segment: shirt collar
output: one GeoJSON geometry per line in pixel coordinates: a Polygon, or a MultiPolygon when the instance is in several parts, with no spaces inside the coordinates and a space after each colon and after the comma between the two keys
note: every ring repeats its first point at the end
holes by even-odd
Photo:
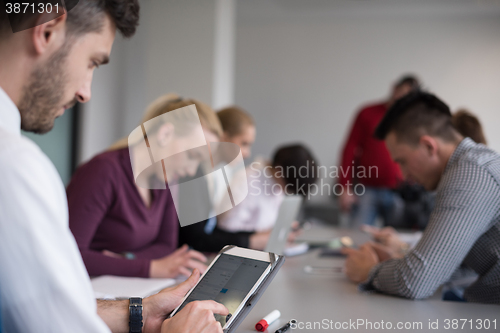
{"type": "Polygon", "coordinates": [[[455,163],[459,160],[461,156],[477,144],[473,141],[473,140],[467,137],[466,136],[459,144],[455,150],[452,154],[445,168],[445,172],[455,163]]]}
{"type": "Polygon", "coordinates": [[[20,114],[18,109],[14,103],[0,86],[0,128],[1,128],[11,133],[16,135],[20,135],[21,133],[20,129],[21,125],[21,119],[20,114]]]}

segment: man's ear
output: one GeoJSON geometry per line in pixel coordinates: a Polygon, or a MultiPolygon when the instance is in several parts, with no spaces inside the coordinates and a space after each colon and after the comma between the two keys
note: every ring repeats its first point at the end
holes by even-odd
{"type": "Polygon", "coordinates": [[[161,126],[158,131],[156,136],[157,138],[158,145],[163,147],[170,143],[172,140],[174,136],[174,126],[170,123],[166,123],[162,125],[161,126]]]}
{"type": "MultiPolygon", "coordinates": [[[[67,14],[64,14],[47,22],[40,24],[36,26],[32,29],[31,39],[33,43],[34,52],[38,55],[41,55],[48,51],[55,50],[61,47],[65,41],[66,29],[65,30],[66,24],[67,14]]],[[[44,22],[48,18],[44,16],[50,14],[41,14],[38,19],[39,22],[44,22]]]]}
{"type": "Polygon", "coordinates": [[[419,142],[424,148],[429,156],[433,156],[437,155],[438,151],[438,145],[437,141],[434,137],[427,135],[422,135],[419,142]]]}

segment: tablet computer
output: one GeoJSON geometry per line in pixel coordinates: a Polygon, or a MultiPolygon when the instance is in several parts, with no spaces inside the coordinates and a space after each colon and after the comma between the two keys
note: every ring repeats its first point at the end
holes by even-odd
{"type": "Polygon", "coordinates": [[[180,304],[169,316],[172,317],[191,301],[204,300],[213,300],[222,304],[229,310],[230,316],[215,315],[216,320],[220,322],[224,332],[232,332],[246,316],[257,301],[284,261],[284,257],[271,253],[232,246],[226,246],[215,258],[197,283],[187,294],[180,304]]]}
{"type": "Polygon", "coordinates": [[[284,254],[287,243],[288,236],[292,229],[292,225],[296,218],[303,201],[303,197],[300,195],[293,195],[289,196],[286,196],[280,206],[277,219],[270,235],[265,251],[280,254],[284,254]]]}

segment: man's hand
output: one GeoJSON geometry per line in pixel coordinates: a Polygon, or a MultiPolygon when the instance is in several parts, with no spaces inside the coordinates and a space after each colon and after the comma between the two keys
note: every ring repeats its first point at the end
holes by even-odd
{"type": "Polygon", "coordinates": [[[159,293],[143,299],[143,321],[144,323],[143,332],[159,332],[161,326],[167,315],[175,309],[180,303],[189,290],[195,286],[200,277],[200,273],[196,268],[189,278],[185,281],[174,287],[167,288],[159,292],[159,293]]]}
{"type": "Polygon", "coordinates": [[[393,249],[380,243],[370,242],[369,244],[375,252],[380,262],[383,262],[392,259],[398,259],[404,257],[399,253],[401,252],[394,252],[393,249]]]}
{"type": "MultiPolygon", "coordinates": [[[[159,333],[162,325],[168,314],[174,310],[180,303],[189,290],[195,286],[200,276],[199,270],[195,269],[190,277],[184,282],[175,287],[165,289],[155,295],[143,299],[143,320],[144,324],[143,329],[143,333],[159,333]]],[[[98,314],[113,332],[124,332],[128,331],[129,321],[129,300],[111,301],[97,300],[97,308],[98,314]]]]}
{"type": "Polygon", "coordinates": [[[381,229],[366,225],[362,227],[363,231],[370,233],[375,241],[383,245],[383,247],[378,246],[378,250],[387,252],[390,258],[402,258],[409,247],[409,245],[401,240],[397,232],[394,228],[390,227],[385,227],[381,229]]]}
{"type": "Polygon", "coordinates": [[[358,197],[353,194],[349,195],[347,190],[346,189],[339,197],[339,203],[340,207],[343,212],[350,212],[352,207],[356,202],[358,197]]]}
{"type": "Polygon", "coordinates": [[[345,264],[345,270],[346,274],[351,281],[358,283],[360,283],[368,279],[369,273],[374,266],[379,263],[379,260],[376,253],[372,247],[368,244],[363,244],[359,250],[348,248],[344,248],[341,250],[343,254],[348,255],[345,264]]]}
{"type": "Polygon", "coordinates": [[[214,314],[219,314],[225,316],[229,314],[228,309],[223,305],[213,301],[195,301],[189,303],[179,312],[175,314],[172,318],[165,320],[161,327],[161,333],[175,333],[179,332],[186,333],[223,333],[222,328],[220,323],[215,320],[214,314]]]}
{"type": "Polygon", "coordinates": [[[168,256],[155,260],[151,260],[150,271],[150,278],[174,278],[181,274],[189,277],[192,269],[197,269],[204,273],[207,267],[204,263],[208,259],[201,253],[194,250],[189,250],[188,245],[184,245],[168,256]]]}

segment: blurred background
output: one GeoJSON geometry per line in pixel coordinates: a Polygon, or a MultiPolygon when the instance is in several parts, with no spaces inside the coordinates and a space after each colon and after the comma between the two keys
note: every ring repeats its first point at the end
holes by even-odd
{"type": "Polygon", "coordinates": [[[500,123],[500,0],[141,0],[141,21],[137,34],[130,40],[116,39],[110,64],[95,71],[91,103],[78,106],[58,120],[54,131],[48,137],[34,137],[55,163],[66,184],[75,166],[107,148],[114,141],[129,134],[138,124],[147,105],[157,97],[170,91],[209,103],[216,109],[235,103],[250,112],[256,120],[257,137],[252,156],[269,157],[275,147],[283,143],[302,142],[311,148],[322,166],[338,165],[340,153],[356,112],[364,105],[386,98],[394,81],[403,74],[412,73],[420,78],[425,88],[440,96],[455,110],[460,107],[468,108],[481,119],[489,145],[500,152],[500,132],[497,128],[500,123]]]}

